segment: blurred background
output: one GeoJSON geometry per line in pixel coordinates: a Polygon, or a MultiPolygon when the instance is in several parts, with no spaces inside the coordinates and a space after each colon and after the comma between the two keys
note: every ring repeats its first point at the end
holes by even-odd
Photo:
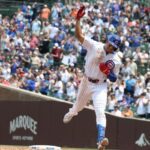
{"type": "MultiPolygon", "coordinates": [[[[54,100],[64,102],[65,106],[62,107],[62,116],[69,107],[76,99],[78,89],[84,70],[83,66],[85,62],[86,51],[76,39],[74,33],[75,17],[75,13],[82,3],[86,6],[86,13],[82,21],[82,29],[85,35],[97,41],[101,41],[105,43],[108,35],[114,33],[118,34],[121,38],[121,47],[118,56],[123,62],[122,66],[120,70],[118,79],[116,83],[112,83],[108,81],[109,86],[108,93],[108,101],[106,111],[110,116],[117,117],[128,120],[133,119],[139,119],[143,121],[149,122],[150,116],[150,5],[149,0],[84,0],[85,1],[77,0],[36,0],[24,1],[20,0],[16,1],[0,0],[0,75],[1,91],[6,91],[1,93],[1,107],[10,105],[10,109],[14,108],[7,102],[11,100],[19,102],[21,100],[25,101],[27,99],[23,92],[24,91],[34,94],[30,100],[31,102],[33,98],[36,102],[36,95],[44,96],[39,101],[43,100],[46,95],[46,100],[54,100]],[[20,96],[15,91],[19,89],[20,96]],[[12,88],[14,93],[10,97],[12,88]]],[[[21,109],[15,114],[16,107],[12,112],[13,116],[8,116],[10,119],[20,114],[21,109]]],[[[92,101],[87,106],[92,114],[92,101]]],[[[150,142],[147,138],[146,142],[146,146],[150,146],[150,142]]],[[[142,139],[146,136],[141,130],[142,139]]],[[[5,144],[1,138],[0,139],[1,144],[5,144]]],[[[28,111],[24,105],[24,112],[28,111]]],[[[94,134],[95,133],[95,129],[93,125],[94,134]]],[[[93,146],[93,142],[89,147],[93,146]]],[[[37,111],[38,115],[41,112],[37,111]]]]}

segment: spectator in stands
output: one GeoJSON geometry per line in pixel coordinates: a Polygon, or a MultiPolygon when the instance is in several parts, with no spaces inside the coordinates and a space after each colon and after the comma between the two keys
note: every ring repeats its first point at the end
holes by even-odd
{"type": "Polygon", "coordinates": [[[130,79],[131,72],[130,63],[130,59],[128,59],[130,58],[126,59],[124,64],[123,65],[122,70],[121,68],[121,73],[123,77],[123,80],[128,81],[126,80],[130,79]]]}
{"type": "Polygon", "coordinates": [[[36,69],[40,68],[41,64],[41,60],[39,56],[38,57],[38,52],[36,51],[34,51],[31,56],[31,62],[32,68],[36,69]]]}
{"type": "Polygon", "coordinates": [[[133,112],[130,107],[131,106],[127,105],[122,112],[122,115],[125,117],[133,117],[133,112]]]}
{"type": "Polygon", "coordinates": [[[50,16],[50,12],[51,14],[50,10],[46,4],[45,4],[42,10],[41,11],[40,17],[42,21],[48,21],[50,16]]]}
{"type": "Polygon", "coordinates": [[[52,20],[58,20],[59,16],[59,12],[60,14],[58,7],[59,9],[59,7],[58,3],[54,3],[54,4],[51,9],[51,14],[52,20]]]}
{"type": "Polygon", "coordinates": [[[135,100],[131,94],[131,93],[128,92],[128,93],[124,95],[124,98],[128,105],[130,105],[134,103],[135,101],[135,100]]]}
{"type": "Polygon", "coordinates": [[[118,85],[115,89],[115,96],[117,100],[118,105],[121,101],[122,102],[124,94],[125,86],[126,88],[125,81],[121,79],[119,80],[121,80],[118,84],[118,85]]]}
{"type": "Polygon", "coordinates": [[[147,111],[146,118],[149,119],[150,119],[150,99],[148,99],[147,106],[147,111]]]}
{"type": "Polygon", "coordinates": [[[15,75],[17,71],[17,67],[20,65],[18,64],[16,59],[13,59],[12,61],[11,68],[11,72],[12,76],[14,73],[15,75]]]}
{"type": "Polygon", "coordinates": [[[128,105],[129,105],[126,99],[126,95],[124,95],[122,100],[119,104],[120,108],[124,108],[128,105]]]}
{"type": "Polygon", "coordinates": [[[134,98],[136,98],[136,99],[143,93],[144,89],[144,83],[143,85],[142,81],[140,77],[138,77],[135,85],[134,92],[134,98]]]}
{"type": "Polygon", "coordinates": [[[133,58],[131,58],[130,61],[131,74],[135,76],[137,75],[137,68],[138,70],[137,65],[135,62],[133,58]]]}
{"type": "Polygon", "coordinates": [[[150,87],[147,87],[146,92],[145,90],[146,94],[146,101],[147,99],[146,108],[146,118],[149,119],[150,119],[150,87]]]}
{"type": "Polygon", "coordinates": [[[1,40],[1,50],[4,50],[2,51],[7,50],[7,46],[9,41],[9,37],[6,33],[2,31],[1,40]]]}
{"type": "Polygon", "coordinates": [[[146,93],[142,93],[138,99],[137,100],[135,104],[137,108],[137,111],[136,112],[138,117],[143,118],[147,117],[146,116],[146,103],[147,105],[146,93]]]}
{"type": "Polygon", "coordinates": [[[15,39],[15,46],[18,47],[22,47],[23,45],[23,40],[20,34],[18,33],[15,39]]]}
{"type": "MultiPolygon", "coordinates": [[[[32,62],[30,61],[32,61],[29,55],[28,54],[24,54],[24,57],[21,58],[22,62],[23,67],[24,65],[23,69],[25,72],[29,71],[29,70],[31,67],[32,62]]],[[[16,65],[18,66],[17,62],[16,65]]]]}
{"type": "Polygon", "coordinates": [[[24,4],[24,8],[22,10],[20,9],[17,10],[16,15],[16,21],[19,22],[23,21],[24,17],[24,12],[25,14],[27,10],[27,6],[26,9],[24,4]]]}
{"type": "Polygon", "coordinates": [[[117,100],[114,93],[111,93],[109,97],[108,95],[108,97],[107,110],[110,112],[114,111],[114,109],[117,104],[117,100]]]}
{"type": "Polygon", "coordinates": [[[68,65],[72,67],[76,67],[77,65],[77,53],[74,51],[70,52],[70,54],[68,60],[68,65]]]}
{"type": "Polygon", "coordinates": [[[145,75],[145,83],[146,87],[150,87],[150,72],[147,72],[145,75]]]}
{"type": "Polygon", "coordinates": [[[51,68],[53,66],[54,62],[53,58],[50,52],[44,55],[44,56],[45,61],[46,59],[45,66],[51,68]]]}
{"type": "Polygon", "coordinates": [[[41,21],[37,18],[35,18],[35,21],[34,19],[31,25],[32,34],[39,36],[41,29],[41,21]]]}
{"type": "Polygon", "coordinates": [[[49,36],[47,32],[43,33],[41,31],[41,35],[39,41],[40,41],[39,44],[39,50],[41,54],[45,54],[49,52],[50,50],[50,41],[49,36]]]}
{"type": "Polygon", "coordinates": [[[130,79],[129,79],[126,81],[125,94],[128,93],[132,94],[130,95],[133,96],[136,82],[136,77],[134,75],[130,75],[130,79]]]}
{"type": "Polygon", "coordinates": [[[139,58],[140,58],[140,61],[141,65],[144,65],[148,63],[149,55],[145,50],[143,51],[142,52],[142,53],[139,58]]]}
{"type": "Polygon", "coordinates": [[[114,109],[115,110],[110,113],[116,116],[121,117],[122,117],[122,114],[119,108],[120,107],[116,105],[114,108],[114,109]]]}
{"type": "Polygon", "coordinates": [[[27,18],[28,23],[31,23],[33,14],[33,11],[30,5],[28,5],[27,8],[26,12],[24,14],[26,20],[27,18]]]}
{"type": "Polygon", "coordinates": [[[150,97],[150,87],[147,87],[146,90],[146,99],[148,99],[149,101],[150,97]]]}
{"type": "Polygon", "coordinates": [[[49,91],[49,79],[47,79],[42,81],[41,80],[40,88],[39,89],[40,93],[44,95],[48,95],[49,91]]]}
{"type": "Polygon", "coordinates": [[[0,26],[2,23],[2,14],[0,14],[0,26]]]}
{"type": "Polygon", "coordinates": [[[132,59],[135,60],[136,63],[139,64],[140,64],[140,58],[142,54],[141,49],[142,48],[138,47],[136,49],[132,54],[132,59]]]}
{"type": "Polygon", "coordinates": [[[76,92],[77,88],[77,85],[73,78],[72,79],[71,77],[69,82],[67,82],[66,86],[66,90],[67,100],[70,101],[74,102],[76,98],[77,90],[76,92]]]}
{"type": "Polygon", "coordinates": [[[60,68],[60,73],[61,79],[64,85],[68,84],[66,83],[69,82],[70,78],[71,78],[71,74],[69,73],[67,69],[68,69],[67,66],[63,65],[61,65],[60,68]]]}
{"type": "Polygon", "coordinates": [[[30,41],[30,47],[33,52],[38,46],[39,40],[37,36],[33,34],[32,35],[30,41]]]}
{"type": "Polygon", "coordinates": [[[63,90],[64,90],[63,82],[61,81],[61,77],[58,76],[56,79],[54,86],[55,90],[54,92],[54,96],[61,99],[63,98],[64,94],[63,90]]]}
{"type": "Polygon", "coordinates": [[[11,76],[10,64],[8,63],[4,63],[3,65],[2,63],[2,68],[1,72],[4,79],[9,80],[11,76]]]}
{"type": "Polygon", "coordinates": [[[37,4],[39,3],[35,2],[32,4],[33,15],[32,16],[32,20],[34,20],[39,16],[40,10],[39,10],[41,6],[37,4]]]}
{"type": "Polygon", "coordinates": [[[32,75],[25,78],[25,79],[22,83],[21,88],[24,89],[31,91],[35,91],[35,85],[34,76],[32,75]]]}
{"type": "Polygon", "coordinates": [[[53,49],[52,47],[52,52],[51,53],[53,57],[54,63],[55,68],[56,67],[60,66],[63,56],[63,51],[59,45],[57,44],[59,43],[55,43],[53,49]]]}

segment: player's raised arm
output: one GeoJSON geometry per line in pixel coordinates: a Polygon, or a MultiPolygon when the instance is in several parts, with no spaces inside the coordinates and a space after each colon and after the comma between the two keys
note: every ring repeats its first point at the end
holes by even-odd
{"type": "Polygon", "coordinates": [[[84,36],[81,29],[80,23],[80,19],[84,16],[85,12],[85,7],[83,6],[81,6],[77,13],[76,19],[75,32],[77,38],[80,42],[82,44],[84,40],[84,36]]]}

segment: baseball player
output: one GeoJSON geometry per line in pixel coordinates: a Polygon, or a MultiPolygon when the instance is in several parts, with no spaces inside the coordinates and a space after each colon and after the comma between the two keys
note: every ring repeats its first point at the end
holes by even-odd
{"type": "Polygon", "coordinates": [[[78,115],[78,112],[80,112],[88,102],[91,98],[93,101],[93,105],[95,112],[96,116],[97,132],[97,138],[98,150],[104,150],[105,148],[108,144],[108,140],[105,136],[106,122],[105,109],[107,101],[107,84],[106,80],[110,80],[111,82],[115,82],[117,79],[117,74],[119,73],[119,69],[121,65],[121,61],[117,55],[117,49],[118,49],[121,42],[119,37],[118,36],[113,34],[113,35],[108,36],[108,42],[105,44],[93,40],[87,37],[85,37],[81,30],[80,24],[80,20],[85,13],[85,8],[83,5],[79,10],[76,17],[76,27],[75,25],[76,32],[76,36],[77,38],[80,42],[87,50],[87,54],[85,60],[86,60],[85,65],[85,72],[78,91],[77,99],[72,108],[70,108],[68,113],[64,115],[63,122],[65,123],[69,123],[74,116],[78,115]]]}

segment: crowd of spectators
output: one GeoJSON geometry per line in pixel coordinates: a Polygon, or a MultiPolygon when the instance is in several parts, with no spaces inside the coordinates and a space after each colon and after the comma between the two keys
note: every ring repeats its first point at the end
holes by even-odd
{"type": "MultiPolygon", "coordinates": [[[[74,27],[75,23],[74,16],[81,4],[80,2],[73,2],[73,4],[64,4],[60,1],[56,1],[51,8],[45,4],[40,8],[36,2],[31,5],[25,3],[17,10],[13,16],[0,16],[0,83],[11,86],[31,91],[37,93],[55,97],[69,101],[74,102],[76,97],[81,78],[83,77],[83,70],[84,58],[86,55],[86,51],[76,39],[74,33],[74,27]]],[[[139,0],[128,1],[124,0],[112,0],[98,1],[93,4],[86,2],[82,3],[86,6],[86,13],[82,22],[82,28],[85,35],[95,40],[105,42],[108,34],[117,33],[121,38],[121,45],[120,52],[118,56],[122,58],[123,65],[122,65],[117,82],[113,83],[108,82],[109,86],[108,93],[108,99],[107,110],[113,114],[118,116],[131,117],[136,116],[150,118],[150,46],[150,10],[141,4],[139,0]]]]}

